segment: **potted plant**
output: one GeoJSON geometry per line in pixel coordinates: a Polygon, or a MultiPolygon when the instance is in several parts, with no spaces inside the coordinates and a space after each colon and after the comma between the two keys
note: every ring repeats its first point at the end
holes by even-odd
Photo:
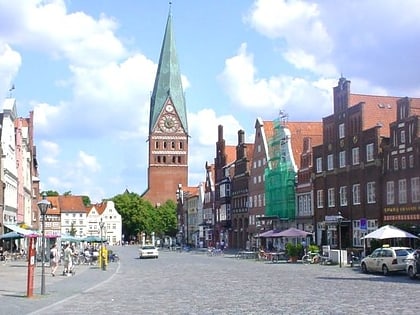
{"type": "Polygon", "coordinates": [[[295,245],[291,243],[287,243],[286,246],[286,252],[291,262],[297,262],[299,254],[300,254],[302,250],[302,246],[301,244],[297,244],[295,245]]]}

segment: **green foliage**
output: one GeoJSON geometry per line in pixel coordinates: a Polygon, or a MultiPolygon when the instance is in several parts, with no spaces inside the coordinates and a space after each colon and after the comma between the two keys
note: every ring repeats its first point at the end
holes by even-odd
{"type": "Polygon", "coordinates": [[[77,230],[74,225],[74,223],[71,223],[71,227],[69,233],[71,236],[75,236],[77,232],[77,230]]]}
{"type": "Polygon", "coordinates": [[[82,196],[83,203],[85,206],[89,206],[91,205],[91,201],[89,197],[87,196],[82,196]]]}
{"type": "Polygon", "coordinates": [[[287,243],[286,246],[286,252],[289,257],[297,257],[300,253],[302,250],[302,246],[301,244],[297,244],[295,245],[291,243],[287,243]]]}
{"type": "Polygon", "coordinates": [[[42,191],[40,194],[42,197],[44,194],[49,197],[50,196],[59,196],[59,193],[57,191],[49,190],[47,191],[42,191]]]}
{"type": "Polygon", "coordinates": [[[122,218],[122,226],[123,234],[127,237],[138,237],[141,232],[143,232],[149,235],[154,231],[156,236],[160,236],[167,235],[176,229],[177,220],[176,217],[176,204],[172,201],[168,201],[161,206],[156,208],[148,201],[141,198],[137,193],[126,192],[112,198],[116,209],[122,218]]]}
{"type": "Polygon", "coordinates": [[[72,192],[71,191],[67,191],[63,193],[63,196],[72,196],[72,192]]]}
{"type": "Polygon", "coordinates": [[[308,251],[312,252],[313,253],[318,253],[319,251],[319,247],[316,245],[314,244],[312,244],[308,246],[308,251]]]}

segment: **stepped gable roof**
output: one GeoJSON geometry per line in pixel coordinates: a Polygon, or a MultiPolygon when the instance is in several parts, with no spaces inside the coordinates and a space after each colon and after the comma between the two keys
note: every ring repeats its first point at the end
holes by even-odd
{"type": "Polygon", "coordinates": [[[380,135],[385,137],[389,137],[390,132],[389,125],[396,120],[397,106],[397,101],[402,97],[384,96],[380,96],[357,94],[350,94],[349,102],[349,106],[352,107],[363,103],[365,104],[362,109],[363,113],[362,122],[362,130],[366,130],[377,126],[381,126],[384,128],[380,128],[380,135]]]}
{"type": "Polygon", "coordinates": [[[107,202],[99,202],[101,203],[97,203],[93,205],[100,216],[103,212],[104,212],[107,206],[107,202]]]}
{"type": "Polygon", "coordinates": [[[420,98],[410,98],[411,103],[410,106],[410,114],[408,115],[412,116],[415,115],[420,116],[420,98]]]}
{"type": "Polygon", "coordinates": [[[266,139],[267,141],[271,140],[274,135],[274,126],[273,121],[263,121],[263,129],[266,136],[266,139]]]}
{"type": "Polygon", "coordinates": [[[246,151],[247,157],[249,161],[249,163],[252,163],[253,159],[254,145],[254,143],[245,143],[246,145],[246,151]]]}
{"type": "Polygon", "coordinates": [[[47,209],[47,215],[59,215],[61,212],[60,203],[59,205],[59,200],[58,196],[48,196],[47,195],[46,200],[48,200],[52,206],[47,209]]]}
{"type": "Polygon", "coordinates": [[[286,122],[286,127],[290,130],[291,134],[291,143],[293,154],[293,158],[299,170],[301,166],[301,156],[303,149],[303,145],[304,139],[308,137],[312,139],[312,146],[322,144],[323,125],[322,122],[286,122]]]}
{"type": "Polygon", "coordinates": [[[199,187],[197,186],[193,186],[195,187],[183,187],[184,194],[186,194],[189,196],[187,197],[192,197],[200,195],[199,194],[199,187]]]}
{"type": "Polygon", "coordinates": [[[236,146],[228,145],[225,146],[226,160],[226,164],[228,165],[236,161],[236,146]]]}
{"type": "Polygon", "coordinates": [[[82,213],[82,212],[86,213],[86,207],[83,202],[83,200],[81,196],[77,196],[67,195],[65,196],[59,196],[58,198],[62,214],[63,212],[82,213]]]}

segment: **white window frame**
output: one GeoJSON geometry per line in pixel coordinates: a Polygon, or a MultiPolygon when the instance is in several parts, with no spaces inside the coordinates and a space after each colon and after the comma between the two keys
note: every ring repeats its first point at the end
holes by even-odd
{"type": "Polygon", "coordinates": [[[335,207],[335,188],[329,188],[328,191],[328,207],[335,207]]]}
{"type": "Polygon", "coordinates": [[[345,137],[345,125],[346,124],[342,123],[340,124],[339,125],[339,139],[341,139],[345,137]]]}
{"type": "Polygon", "coordinates": [[[347,186],[341,186],[340,189],[340,206],[347,206],[348,203],[347,198],[347,186]]]}
{"type": "Polygon", "coordinates": [[[323,190],[317,190],[317,208],[323,208],[324,206],[324,199],[323,190]]]}
{"type": "Polygon", "coordinates": [[[411,200],[413,203],[416,202],[420,202],[420,177],[414,177],[412,178],[411,179],[411,200]]]}
{"type": "Polygon", "coordinates": [[[354,184],[352,188],[352,193],[353,205],[359,205],[360,203],[360,184],[354,184]]]}
{"type": "Polygon", "coordinates": [[[393,205],[395,202],[395,188],[394,181],[388,181],[386,184],[386,191],[387,205],[393,205]]]}
{"type": "Polygon", "coordinates": [[[367,190],[367,203],[370,204],[376,203],[376,190],[375,192],[376,183],[374,182],[368,182],[366,186],[367,190]]]}
{"type": "Polygon", "coordinates": [[[398,169],[398,159],[396,156],[393,160],[393,165],[394,171],[397,171],[398,169]]]}
{"type": "Polygon", "coordinates": [[[333,170],[334,168],[333,158],[333,154],[329,154],[327,157],[327,170],[333,170]]]}
{"type": "Polygon", "coordinates": [[[359,147],[356,147],[352,148],[352,165],[358,165],[360,164],[359,147]]]}
{"type": "Polygon", "coordinates": [[[374,144],[372,143],[370,143],[366,145],[366,161],[369,162],[374,160],[374,144]]]}
{"type": "Polygon", "coordinates": [[[400,179],[398,182],[398,192],[399,204],[406,204],[407,202],[407,184],[406,179],[400,179]]]}
{"type": "Polygon", "coordinates": [[[316,157],[316,171],[317,173],[321,173],[322,171],[322,157],[318,157],[317,159],[316,157]]]}
{"type": "Polygon", "coordinates": [[[340,151],[339,154],[339,166],[340,168],[344,168],[346,165],[346,151],[340,151]]]}

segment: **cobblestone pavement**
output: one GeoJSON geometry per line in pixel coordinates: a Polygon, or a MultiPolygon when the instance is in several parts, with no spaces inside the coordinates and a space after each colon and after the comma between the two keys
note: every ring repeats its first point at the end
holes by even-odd
{"type": "MultiPolygon", "coordinates": [[[[420,280],[411,280],[404,274],[397,274],[386,277],[380,275],[359,273],[358,268],[280,263],[276,264],[248,259],[238,259],[231,255],[209,257],[204,253],[182,253],[161,251],[159,259],[138,260],[136,246],[127,246],[116,249],[122,262],[111,264],[106,272],[98,269],[87,268],[69,279],[61,279],[53,285],[54,290],[46,296],[31,299],[32,314],[418,314],[416,303],[420,293],[420,280]]],[[[14,296],[0,296],[1,314],[29,314],[28,299],[14,296]],[[14,303],[16,308],[3,309],[4,303],[14,303]]]]}

